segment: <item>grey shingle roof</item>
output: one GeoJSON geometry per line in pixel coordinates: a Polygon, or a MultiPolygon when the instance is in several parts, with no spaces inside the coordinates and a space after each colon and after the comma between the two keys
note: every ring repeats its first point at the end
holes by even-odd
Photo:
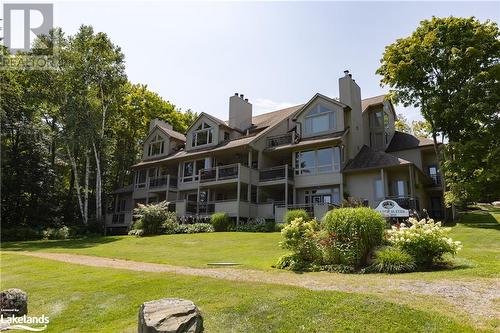
{"type": "Polygon", "coordinates": [[[362,100],[362,109],[363,113],[365,111],[371,106],[382,104],[385,100],[385,96],[387,95],[378,95],[380,96],[376,96],[368,98],[362,100]]]}
{"type": "Polygon", "coordinates": [[[186,140],[186,136],[181,133],[161,125],[162,124],[158,124],[155,126],[157,126],[163,131],[171,137],[178,140],[185,142],[186,140]]]}
{"type": "Polygon", "coordinates": [[[391,152],[409,149],[414,149],[420,147],[426,146],[433,145],[433,140],[427,138],[417,137],[407,133],[396,131],[386,151],[387,152],[391,152]]]}
{"type": "Polygon", "coordinates": [[[411,164],[411,162],[397,157],[381,151],[377,151],[365,145],[364,145],[355,157],[355,158],[350,161],[346,165],[343,170],[345,172],[379,168],[411,164]]]}

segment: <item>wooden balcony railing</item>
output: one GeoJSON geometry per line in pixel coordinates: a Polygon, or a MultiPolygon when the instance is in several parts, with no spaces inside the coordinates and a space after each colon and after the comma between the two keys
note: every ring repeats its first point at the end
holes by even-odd
{"type": "Polygon", "coordinates": [[[292,143],[293,138],[292,133],[286,133],[288,134],[279,135],[271,137],[266,138],[266,146],[267,148],[271,148],[283,145],[292,143]]]}
{"type": "Polygon", "coordinates": [[[292,180],[293,178],[293,169],[287,165],[281,165],[283,166],[279,166],[265,169],[259,170],[259,181],[262,182],[279,180],[286,179],[292,180]]]}

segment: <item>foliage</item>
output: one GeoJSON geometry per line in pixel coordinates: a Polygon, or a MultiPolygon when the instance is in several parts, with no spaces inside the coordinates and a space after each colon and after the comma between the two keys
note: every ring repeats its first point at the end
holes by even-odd
{"type": "Polygon", "coordinates": [[[165,215],[165,218],[162,223],[162,226],[164,233],[168,234],[175,233],[177,228],[179,225],[177,218],[176,212],[173,212],[167,211],[165,215]]]}
{"type": "Polygon", "coordinates": [[[397,115],[397,119],[395,122],[395,130],[406,133],[411,133],[411,129],[407,119],[403,114],[399,114],[397,115]]]}
{"type": "Polygon", "coordinates": [[[140,237],[144,236],[145,234],[143,229],[131,229],[128,233],[128,235],[140,237]]]}
{"type": "Polygon", "coordinates": [[[289,223],[281,230],[282,240],[279,244],[281,248],[293,251],[290,256],[280,258],[277,265],[282,268],[286,268],[296,270],[299,268],[304,269],[309,265],[317,262],[320,257],[319,249],[316,239],[316,234],[318,230],[318,223],[314,220],[308,221],[303,219],[301,216],[293,220],[289,223]]]}
{"type": "Polygon", "coordinates": [[[448,237],[450,228],[442,228],[440,222],[435,223],[432,219],[427,220],[423,219],[419,221],[411,217],[408,222],[412,225],[408,227],[403,223],[398,226],[393,226],[392,229],[387,231],[388,237],[388,242],[393,246],[399,247],[404,251],[412,256],[418,266],[429,266],[440,260],[445,253],[455,254],[460,250],[462,246],[460,241],[454,241],[448,237]]]}
{"type": "Polygon", "coordinates": [[[159,234],[163,231],[167,232],[175,230],[176,225],[172,221],[172,213],[167,211],[167,206],[166,202],[160,202],[162,203],[148,205],[138,204],[138,207],[134,209],[134,215],[139,217],[140,222],[136,222],[138,227],[143,227],[140,229],[144,230],[144,234],[147,235],[159,234]]]}
{"type": "Polygon", "coordinates": [[[211,215],[210,222],[214,228],[215,232],[221,232],[228,231],[231,225],[231,220],[227,213],[223,212],[218,212],[211,215]]]}
{"type": "Polygon", "coordinates": [[[399,39],[387,47],[381,60],[382,65],[376,72],[383,76],[381,83],[391,87],[392,98],[397,102],[418,107],[429,126],[435,149],[444,179],[443,185],[448,186],[447,204],[471,201],[484,197],[485,191],[493,191],[485,196],[497,197],[500,186],[499,169],[500,149],[489,149],[498,146],[498,133],[499,127],[498,108],[500,101],[500,32],[496,23],[489,21],[481,22],[473,17],[467,18],[450,17],[446,18],[434,18],[422,21],[417,29],[408,37],[399,39]],[[449,147],[439,153],[437,136],[448,139],[449,147]],[[475,156],[471,159],[468,154],[475,146],[475,156]]]}
{"type": "Polygon", "coordinates": [[[38,229],[32,227],[26,226],[21,226],[3,227],[3,225],[0,229],[2,242],[11,241],[37,240],[42,238],[42,232],[38,229]]]}
{"type": "Polygon", "coordinates": [[[416,266],[414,258],[399,247],[384,247],[375,251],[373,261],[368,270],[374,272],[394,274],[397,273],[411,272],[415,270],[416,266]]]}
{"type": "Polygon", "coordinates": [[[177,234],[184,234],[201,233],[214,232],[214,229],[212,225],[208,223],[195,223],[193,224],[188,224],[178,225],[175,230],[176,235],[177,234]]]}
{"type": "Polygon", "coordinates": [[[48,228],[44,230],[43,229],[42,236],[43,234],[43,239],[53,239],[62,240],[70,238],[70,230],[67,226],[63,226],[59,228],[48,228]]]}
{"type": "Polygon", "coordinates": [[[377,212],[372,209],[363,207],[357,208],[345,208],[335,209],[328,212],[323,219],[322,224],[324,227],[321,237],[320,243],[324,254],[324,261],[328,264],[342,264],[356,267],[360,267],[366,263],[368,253],[375,247],[380,245],[383,240],[383,234],[386,223],[385,219],[377,212]]]}
{"type": "Polygon", "coordinates": [[[247,232],[274,232],[276,229],[276,224],[274,220],[268,220],[261,218],[256,218],[254,219],[249,219],[248,223],[242,224],[241,224],[232,228],[231,227],[232,231],[247,232]]]}
{"type": "Polygon", "coordinates": [[[430,125],[428,121],[422,120],[413,120],[411,124],[411,130],[414,135],[418,137],[431,138],[432,136],[432,130],[430,125]]]}
{"type": "Polygon", "coordinates": [[[294,220],[298,218],[302,218],[304,221],[309,220],[310,217],[309,216],[307,212],[303,209],[295,209],[293,210],[287,210],[285,214],[284,219],[285,223],[289,223],[294,220]]]}

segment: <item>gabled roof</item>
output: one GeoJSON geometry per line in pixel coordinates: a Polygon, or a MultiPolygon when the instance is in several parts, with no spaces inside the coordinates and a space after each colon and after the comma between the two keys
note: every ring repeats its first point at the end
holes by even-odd
{"type": "Polygon", "coordinates": [[[378,95],[380,96],[376,96],[368,98],[362,100],[362,112],[365,112],[369,107],[378,105],[383,104],[384,101],[386,101],[386,95],[378,95]]]}
{"type": "Polygon", "coordinates": [[[405,160],[381,151],[377,151],[365,145],[364,145],[355,157],[355,158],[348,162],[342,171],[347,172],[360,171],[362,170],[373,169],[411,164],[412,162],[405,160]]]}
{"type": "Polygon", "coordinates": [[[433,140],[427,138],[417,137],[407,133],[396,131],[386,151],[387,152],[391,152],[403,150],[419,148],[420,147],[429,146],[433,145],[433,140]]]}
{"type": "Polygon", "coordinates": [[[254,126],[254,129],[260,129],[268,127],[275,123],[276,121],[280,121],[284,119],[298,110],[304,106],[304,104],[298,105],[279,110],[270,112],[252,117],[252,122],[254,126]]]}
{"type": "Polygon", "coordinates": [[[185,135],[172,129],[166,127],[161,125],[162,124],[157,124],[156,127],[157,127],[168,135],[172,138],[179,140],[183,142],[186,142],[186,139],[185,135]]]}
{"type": "Polygon", "coordinates": [[[216,117],[211,115],[204,112],[201,112],[198,116],[190,125],[186,130],[186,134],[192,128],[197,121],[203,117],[207,117],[208,118],[217,124],[220,125],[224,126],[229,128],[228,124],[224,121],[216,117]]]}
{"type": "Polygon", "coordinates": [[[331,98],[319,93],[316,93],[311,99],[298,110],[297,111],[293,119],[295,120],[302,111],[304,110],[313,103],[316,99],[320,98],[332,103],[333,103],[343,108],[349,108],[349,106],[335,99],[331,98]]]}

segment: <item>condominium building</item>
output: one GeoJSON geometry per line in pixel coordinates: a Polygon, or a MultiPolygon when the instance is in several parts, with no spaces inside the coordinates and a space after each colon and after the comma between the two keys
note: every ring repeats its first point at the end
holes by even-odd
{"type": "Polygon", "coordinates": [[[170,124],[160,120],[153,120],[144,143],[142,160],[133,166],[135,174],[134,184],[113,192],[114,204],[106,219],[108,231],[125,231],[132,224],[132,209],[139,203],[145,204],[166,201],[179,217],[205,216],[217,212],[226,212],[239,224],[256,217],[281,221],[287,209],[303,208],[319,220],[329,210],[349,199],[356,199],[371,207],[376,207],[380,201],[391,197],[403,207],[419,210],[426,208],[430,215],[439,218],[443,215],[443,199],[438,168],[432,140],[395,131],[396,114],[393,104],[382,96],[362,99],[360,88],[347,70],[345,75],[339,79],[339,98],[332,98],[318,93],[303,104],[259,115],[253,115],[251,102],[238,92],[230,97],[228,121],[224,121],[206,113],[201,113],[185,133],[175,132],[170,124]]]}

